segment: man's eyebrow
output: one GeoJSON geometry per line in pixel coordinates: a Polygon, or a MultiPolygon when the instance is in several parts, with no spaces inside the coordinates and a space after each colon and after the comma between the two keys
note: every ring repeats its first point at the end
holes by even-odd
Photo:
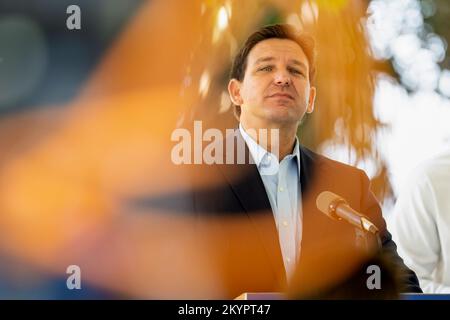
{"type": "Polygon", "coordinates": [[[267,62],[275,60],[275,58],[273,57],[264,57],[260,58],[255,61],[255,65],[256,65],[263,62],[267,62]]]}
{"type": "MultiPolygon", "coordinates": [[[[276,58],[272,57],[268,56],[270,57],[264,57],[260,58],[255,61],[255,65],[257,65],[261,63],[266,62],[274,61],[275,59],[276,58]]],[[[305,69],[306,71],[307,67],[304,63],[300,61],[295,59],[292,59],[288,61],[293,64],[301,67],[305,69]]]]}
{"type": "Polygon", "coordinates": [[[304,63],[294,59],[293,59],[289,61],[291,62],[291,63],[295,65],[299,66],[305,69],[306,70],[307,68],[305,64],[304,63]]]}

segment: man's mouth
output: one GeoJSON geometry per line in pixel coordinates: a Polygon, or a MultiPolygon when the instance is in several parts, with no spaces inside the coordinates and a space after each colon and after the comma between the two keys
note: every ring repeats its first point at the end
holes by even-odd
{"type": "Polygon", "coordinates": [[[287,98],[293,100],[294,100],[293,96],[289,94],[285,93],[278,93],[268,96],[271,98],[287,98]]]}

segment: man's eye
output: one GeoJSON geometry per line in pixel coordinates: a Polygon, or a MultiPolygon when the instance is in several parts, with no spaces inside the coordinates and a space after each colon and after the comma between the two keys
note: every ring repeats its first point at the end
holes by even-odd
{"type": "Polygon", "coordinates": [[[291,73],[298,75],[303,75],[303,72],[300,71],[296,69],[291,69],[291,71],[290,69],[291,73]]]}
{"type": "Polygon", "coordinates": [[[272,71],[273,69],[273,67],[271,66],[267,66],[262,68],[258,69],[261,71],[272,71]]]}

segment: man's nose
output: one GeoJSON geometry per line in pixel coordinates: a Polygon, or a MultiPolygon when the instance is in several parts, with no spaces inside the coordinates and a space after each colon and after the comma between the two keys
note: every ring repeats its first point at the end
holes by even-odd
{"type": "Polygon", "coordinates": [[[291,83],[291,79],[289,75],[288,74],[284,72],[280,72],[275,75],[275,81],[276,85],[283,86],[289,86],[291,83]]]}

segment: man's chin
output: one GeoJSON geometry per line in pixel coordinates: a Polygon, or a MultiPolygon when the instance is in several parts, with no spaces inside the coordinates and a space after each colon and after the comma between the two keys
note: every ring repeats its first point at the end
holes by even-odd
{"type": "Polygon", "coordinates": [[[266,114],[267,120],[271,121],[271,122],[283,124],[286,123],[295,123],[299,121],[299,117],[296,115],[292,114],[291,110],[287,110],[285,107],[284,110],[280,108],[281,109],[273,109],[269,110],[266,114]]]}

